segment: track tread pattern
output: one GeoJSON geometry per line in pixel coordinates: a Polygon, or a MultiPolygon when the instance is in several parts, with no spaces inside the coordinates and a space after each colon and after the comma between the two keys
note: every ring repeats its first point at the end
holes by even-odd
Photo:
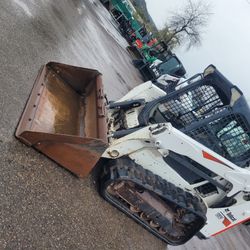
{"type": "MultiPolygon", "coordinates": [[[[113,182],[117,180],[128,180],[133,182],[143,187],[143,188],[153,192],[162,198],[176,204],[176,205],[185,209],[199,217],[201,222],[197,227],[195,232],[190,236],[179,244],[185,243],[188,240],[201,229],[204,225],[206,221],[206,207],[202,201],[202,200],[188,192],[178,187],[164,179],[154,174],[150,171],[145,169],[141,166],[137,164],[128,157],[125,158],[120,158],[116,160],[112,160],[108,163],[104,172],[107,173],[102,176],[101,181],[100,193],[104,198],[113,204],[105,191],[108,186],[113,182]]],[[[150,230],[154,234],[161,239],[169,244],[176,245],[180,245],[173,242],[169,242],[150,230]]],[[[116,205],[117,207],[121,209],[120,205],[116,205]]]]}

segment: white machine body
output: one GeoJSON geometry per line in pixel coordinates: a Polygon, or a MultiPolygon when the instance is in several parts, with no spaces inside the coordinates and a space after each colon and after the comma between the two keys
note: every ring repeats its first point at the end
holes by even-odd
{"type": "MultiPolygon", "coordinates": [[[[241,223],[250,219],[250,171],[248,167],[243,169],[239,167],[193,139],[176,129],[169,123],[162,123],[147,126],[127,135],[117,139],[110,139],[110,145],[103,155],[104,158],[115,159],[124,156],[128,156],[138,164],[164,179],[201,198],[207,206],[207,223],[200,232],[207,238],[213,236],[241,223]],[[211,177],[211,181],[214,181],[223,188],[217,188],[217,192],[212,192],[206,195],[199,193],[199,187],[209,182],[208,180],[191,184],[171,167],[164,159],[171,152],[189,158],[196,162],[216,175],[215,177],[211,177]],[[232,197],[235,203],[227,207],[213,207],[222,200],[232,197]]],[[[150,81],[138,86],[118,101],[119,102],[135,99],[143,98],[148,102],[167,94],[150,81]]],[[[138,117],[141,107],[130,109],[125,115],[127,128],[138,126],[138,117]]],[[[109,118],[112,125],[112,116],[115,110],[109,110],[109,118]]],[[[110,130],[110,134],[115,128],[111,126],[110,130]]]]}

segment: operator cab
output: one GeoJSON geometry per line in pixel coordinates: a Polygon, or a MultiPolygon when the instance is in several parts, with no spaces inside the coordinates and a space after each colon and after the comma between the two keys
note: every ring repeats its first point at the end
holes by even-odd
{"type": "Polygon", "coordinates": [[[156,74],[156,78],[157,78],[162,75],[167,74],[174,76],[181,77],[183,77],[186,73],[186,71],[183,65],[176,55],[171,52],[168,47],[164,41],[162,41],[150,49],[150,53],[158,59],[158,60],[162,62],[157,64],[152,67],[156,74]]]}
{"type": "Polygon", "coordinates": [[[158,65],[156,67],[160,75],[168,74],[170,75],[183,77],[186,73],[186,71],[179,59],[174,55],[173,54],[170,58],[164,61],[158,65]]]}
{"type": "Polygon", "coordinates": [[[139,116],[139,122],[141,126],[151,124],[169,122],[175,127],[191,137],[229,160],[242,167],[248,166],[250,162],[250,109],[241,91],[224,77],[212,64],[201,74],[200,74],[197,81],[191,80],[187,80],[184,87],[174,91],[163,97],[148,103],[143,109],[139,116]]]}

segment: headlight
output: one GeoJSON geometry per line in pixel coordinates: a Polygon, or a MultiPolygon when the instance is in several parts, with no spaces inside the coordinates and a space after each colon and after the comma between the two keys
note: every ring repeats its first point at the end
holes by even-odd
{"type": "Polygon", "coordinates": [[[235,103],[242,95],[242,93],[237,89],[239,88],[233,87],[231,89],[231,95],[230,106],[232,107],[235,103]]]}
{"type": "Polygon", "coordinates": [[[204,77],[212,73],[216,70],[216,67],[213,65],[209,65],[204,71],[203,76],[204,74],[204,77]]]}

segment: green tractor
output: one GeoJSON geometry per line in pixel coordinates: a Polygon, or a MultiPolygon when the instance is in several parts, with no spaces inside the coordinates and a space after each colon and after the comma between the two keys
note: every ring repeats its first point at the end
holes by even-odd
{"type": "Polygon", "coordinates": [[[136,10],[133,5],[129,0],[101,0],[103,4],[109,11],[117,23],[118,23],[120,31],[127,41],[131,44],[137,39],[142,39],[145,34],[145,30],[144,27],[135,17],[136,10]]]}
{"type": "Polygon", "coordinates": [[[167,74],[178,77],[182,77],[187,73],[183,65],[176,55],[170,51],[168,47],[163,40],[156,43],[151,47],[146,44],[139,49],[135,46],[130,46],[128,49],[134,58],[133,63],[138,69],[141,73],[145,81],[152,80],[156,79],[162,75],[167,74]]]}

